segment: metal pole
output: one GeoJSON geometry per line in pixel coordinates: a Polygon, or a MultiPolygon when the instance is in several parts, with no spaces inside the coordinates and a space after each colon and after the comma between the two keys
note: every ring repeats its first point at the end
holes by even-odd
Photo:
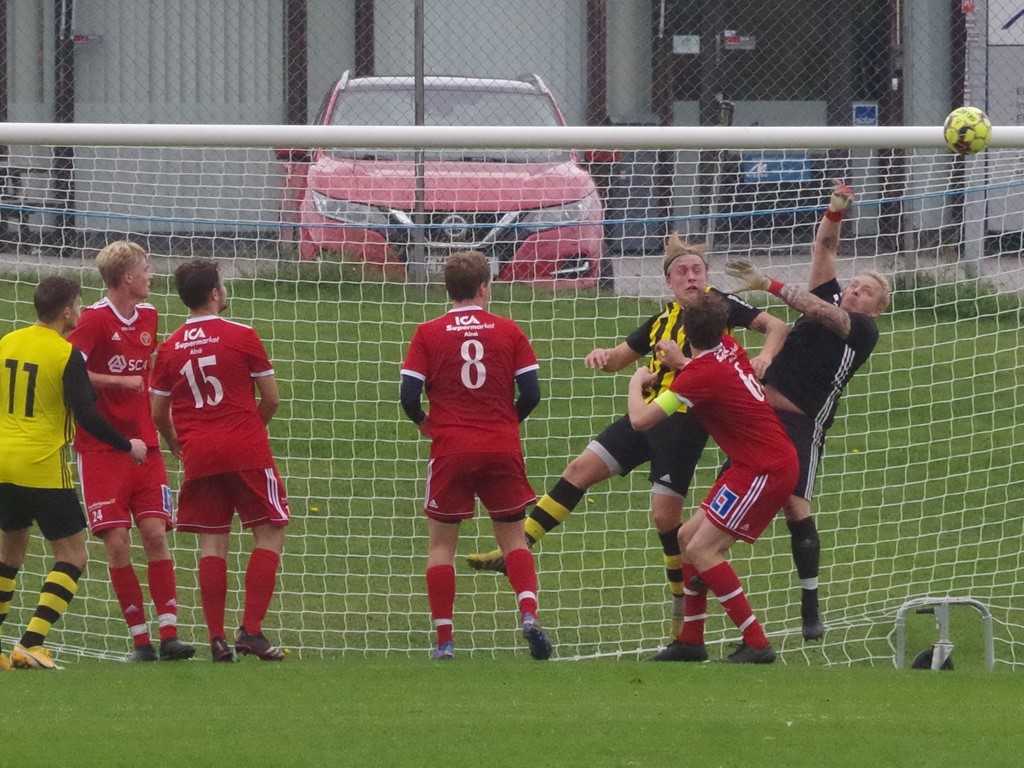
{"type": "MultiPolygon", "coordinates": [[[[9,97],[8,90],[8,56],[7,33],[7,0],[0,0],[0,123],[7,122],[9,97]]],[[[9,146],[0,143],[0,198],[6,203],[13,192],[15,180],[9,167],[9,146]]],[[[0,211],[0,235],[6,234],[6,217],[12,216],[12,212],[6,210],[0,211]]]]}
{"type": "Polygon", "coordinates": [[[307,0],[288,0],[285,7],[285,65],[286,123],[290,125],[305,125],[307,121],[308,81],[308,46],[307,33],[308,15],[307,0]]]}
{"type": "MultiPolygon", "coordinates": [[[[54,61],[55,99],[55,123],[75,123],[75,82],[73,30],[74,0],[55,0],[55,46],[54,61]]],[[[55,146],[53,150],[53,184],[55,204],[65,211],[72,211],[75,206],[74,163],[74,149],[69,146],[55,146]]],[[[76,241],[75,214],[64,212],[55,216],[54,232],[42,236],[46,242],[62,248],[72,245],[76,241]]]]}
{"type": "MultiPolygon", "coordinates": [[[[710,201],[708,207],[708,212],[714,214],[720,212],[721,207],[722,185],[723,170],[729,154],[727,150],[719,150],[715,161],[710,201]]],[[[734,102],[721,98],[719,112],[719,126],[732,126],[734,114],[734,102]]],[[[709,252],[714,249],[717,220],[713,216],[708,219],[705,237],[705,245],[709,252]]],[[[730,198],[734,195],[735,189],[731,191],[730,198]]]]}
{"type": "MultiPolygon", "coordinates": [[[[413,215],[414,228],[410,232],[410,246],[408,252],[407,275],[409,282],[426,282],[426,253],[424,233],[425,215],[425,182],[424,149],[418,146],[415,150],[415,197],[413,215]]],[[[414,69],[415,91],[415,124],[423,127],[425,116],[424,59],[424,0],[414,0],[414,69]]]]}
{"type": "MultiPolygon", "coordinates": [[[[979,262],[984,255],[987,221],[986,215],[988,193],[983,189],[988,173],[985,160],[975,156],[964,160],[965,181],[968,187],[979,191],[970,192],[965,196],[963,210],[963,249],[962,253],[966,278],[978,277],[980,267],[979,262]]],[[[987,19],[989,0],[978,0],[975,13],[965,14],[965,37],[968,48],[966,52],[963,96],[965,104],[983,105],[987,103],[989,94],[988,49],[988,26],[978,19],[987,19]]]]}

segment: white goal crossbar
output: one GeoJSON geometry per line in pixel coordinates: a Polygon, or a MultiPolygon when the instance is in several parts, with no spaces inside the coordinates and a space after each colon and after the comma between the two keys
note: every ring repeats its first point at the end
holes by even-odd
{"type": "MultiPolygon", "coordinates": [[[[450,147],[644,149],[787,149],[881,148],[900,149],[945,147],[941,126],[897,127],[737,127],[513,127],[228,125],[0,123],[0,144],[17,145],[98,146],[130,146],[303,147],[307,146],[330,147],[433,148],[450,147]]],[[[1024,126],[997,126],[993,129],[991,149],[1024,147],[1024,126]]]]}

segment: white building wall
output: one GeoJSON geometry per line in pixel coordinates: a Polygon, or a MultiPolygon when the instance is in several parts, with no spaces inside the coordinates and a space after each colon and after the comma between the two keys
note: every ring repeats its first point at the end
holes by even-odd
{"type": "MultiPolygon", "coordinates": [[[[438,74],[508,78],[530,73],[538,74],[554,94],[569,124],[582,124],[585,116],[586,97],[585,0],[517,0],[511,3],[483,3],[476,0],[448,0],[425,3],[425,72],[438,74]]],[[[414,67],[414,28],[413,3],[408,0],[378,0],[375,13],[376,75],[412,75],[414,67]]]]}
{"type": "Polygon", "coordinates": [[[612,2],[607,3],[607,47],[608,115],[615,123],[632,123],[649,114],[652,85],[651,60],[651,21],[650,3],[638,2],[612,2]]]}
{"type": "Polygon", "coordinates": [[[325,93],[345,70],[355,70],[355,0],[308,0],[308,25],[307,34],[308,56],[308,115],[311,120],[315,114],[325,93]]]}
{"type": "Polygon", "coordinates": [[[49,121],[53,119],[53,26],[52,3],[43,3],[36,0],[8,0],[8,110],[9,120],[26,122],[49,121]]]}

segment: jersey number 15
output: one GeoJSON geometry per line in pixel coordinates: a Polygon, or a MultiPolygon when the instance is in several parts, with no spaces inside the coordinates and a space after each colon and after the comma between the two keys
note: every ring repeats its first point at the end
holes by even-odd
{"type": "Polygon", "coordinates": [[[188,382],[197,409],[202,408],[207,405],[216,407],[223,399],[224,393],[222,384],[210,369],[215,368],[217,360],[215,355],[209,355],[193,360],[189,360],[178,370],[188,382]]]}

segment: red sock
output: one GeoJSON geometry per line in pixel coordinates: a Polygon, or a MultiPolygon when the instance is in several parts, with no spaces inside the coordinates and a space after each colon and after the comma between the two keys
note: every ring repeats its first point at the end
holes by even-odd
{"type": "Polygon", "coordinates": [[[699,574],[711,591],[719,598],[723,608],[731,620],[740,628],[745,643],[752,648],[763,648],[769,644],[763,629],[753,613],[744,593],[739,579],[728,562],[723,562],[699,574]]]}
{"type": "Polygon", "coordinates": [[[276,574],[281,555],[271,550],[256,547],[250,556],[245,575],[245,601],[242,627],[252,635],[262,632],[262,622],[266,615],[276,587],[276,574]]]}
{"type": "Polygon", "coordinates": [[[516,595],[517,603],[520,611],[523,615],[528,614],[536,615],[538,608],[537,592],[538,588],[534,557],[529,549],[523,548],[511,551],[505,559],[507,575],[509,581],[516,595]]]}
{"type": "Polygon", "coordinates": [[[704,642],[704,635],[707,610],[707,588],[695,589],[691,586],[691,581],[698,573],[696,567],[688,563],[684,563],[682,569],[684,588],[684,623],[678,638],[679,642],[690,644],[700,644],[704,642]]]}
{"type": "Polygon", "coordinates": [[[211,641],[217,637],[226,638],[224,625],[227,588],[227,563],[222,557],[206,556],[199,559],[199,581],[203,613],[211,641]]]}
{"type": "Polygon", "coordinates": [[[176,584],[173,560],[166,559],[149,563],[148,568],[149,588],[152,599],[156,608],[159,631],[161,641],[177,637],[177,615],[176,584]]]}
{"type": "Polygon", "coordinates": [[[133,566],[130,565],[118,568],[108,568],[110,579],[135,647],[143,646],[151,643],[144,607],[144,599],[140,584],[133,566]]]}
{"type": "Polygon", "coordinates": [[[426,582],[431,618],[437,634],[437,643],[440,645],[452,639],[452,622],[456,589],[454,565],[439,565],[430,567],[426,571],[426,582]]]}

